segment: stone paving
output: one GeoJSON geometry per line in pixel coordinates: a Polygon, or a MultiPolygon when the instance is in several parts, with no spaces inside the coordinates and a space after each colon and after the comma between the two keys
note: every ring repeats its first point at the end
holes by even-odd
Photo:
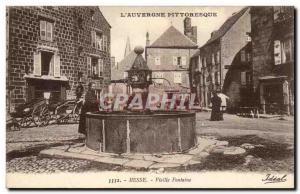
{"type": "Polygon", "coordinates": [[[140,168],[147,169],[174,168],[172,167],[184,167],[201,163],[201,160],[208,156],[210,152],[214,151],[214,149],[219,148],[223,154],[228,155],[236,155],[245,154],[245,149],[238,147],[228,147],[228,142],[224,141],[219,141],[213,138],[204,136],[202,137],[198,137],[197,140],[198,144],[193,148],[183,153],[157,154],[119,154],[121,155],[106,153],[100,153],[96,151],[92,150],[88,148],[83,144],[79,144],[68,146],[63,146],[53,147],[49,149],[42,150],[39,155],[42,157],[47,157],[79,159],[84,159],[96,162],[103,163],[118,165],[125,167],[130,167],[140,169],[140,168]]]}

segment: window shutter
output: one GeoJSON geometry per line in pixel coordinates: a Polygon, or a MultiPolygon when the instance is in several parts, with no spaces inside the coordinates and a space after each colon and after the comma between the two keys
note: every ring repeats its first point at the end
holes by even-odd
{"type": "Polygon", "coordinates": [[[182,62],[182,66],[186,66],[186,57],[184,56],[181,57],[182,62]]]}
{"type": "Polygon", "coordinates": [[[56,55],[54,55],[54,77],[60,77],[60,56],[56,55]]]}
{"type": "Polygon", "coordinates": [[[177,56],[173,56],[173,65],[177,66],[177,56]]]}
{"type": "Polygon", "coordinates": [[[98,76],[101,77],[103,76],[103,59],[98,59],[98,76]]]}
{"type": "Polygon", "coordinates": [[[41,54],[39,51],[38,53],[34,53],[34,65],[33,74],[36,76],[41,76],[41,54]]]}
{"type": "Polygon", "coordinates": [[[49,22],[47,22],[47,30],[46,28],[47,32],[47,37],[45,38],[49,41],[52,41],[53,33],[53,24],[49,22]]]}
{"type": "Polygon", "coordinates": [[[174,83],[182,83],[182,80],[181,73],[175,72],[174,73],[174,83]]]}
{"type": "Polygon", "coordinates": [[[202,65],[202,59],[199,55],[198,59],[199,67],[198,65],[198,70],[201,71],[202,65]]]}
{"type": "Polygon", "coordinates": [[[220,83],[220,72],[217,72],[217,77],[216,81],[219,85],[220,83]]]}
{"type": "Polygon", "coordinates": [[[246,85],[246,72],[241,72],[241,85],[246,85]]]}
{"type": "Polygon", "coordinates": [[[49,66],[50,64],[49,69],[49,75],[52,76],[54,75],[54,56],[52,56],[51,60],[49,66]]]}
{"type": "Polygon", "coordinates": [[[155,65],[160,65],[161,64],[160,61],[160,57],[155,57],[155,65]]]}
{"type": "Polygon", "coordinates": [[[40,32],[41,40],[46,40],[46,21],[40,21],[40,32]]]}
{"type": "Polygon", "coordinates": [[[91,31],[91,45],[94,46],[95,46],[95,41],[96,35],[95,31],[91,31]]]}
{"type": "Polygon", "coordinates": [[[220,51],[218,51],[217,54],[217,63],[220,63],[220,51]]]}
{"type": "Polygon", "coordinates": [[[281,58],[281,42],[279,40],[275,40],[274,43],[274,59],[275,65],[278,65],[282,63],[281,58]]]}
{"type": "Polygon", "coordinates": [[[215,63],[214,57],[214,53],[213,52],[211,57],[212,59],[212,65],[216,64],[215,63]]]}
{"type": "Polygon", "coordinates": [[[90,78],[91,74],[91,67],[92,69],[91,64],[91,57],[87,57],[87,73],[90,78]]]}

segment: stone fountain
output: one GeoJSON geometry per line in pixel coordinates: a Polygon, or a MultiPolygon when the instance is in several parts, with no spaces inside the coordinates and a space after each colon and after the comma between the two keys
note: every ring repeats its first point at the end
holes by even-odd
{"type": "MultiPolygon", "coordinates": [[[[127,110],[125,111],[113,111],[109,112],[105,111],[101,111],[92,113],[87,113],[86,118],[87,127],[86,146],[93,150],[101,152],[121,154],[124,153],[130,154],[131,153],[152,154],[161,153],[180,153],[191,148],[196,145],[195,130],[195,113],[188,111],[152,111],[145,109],[139,112],[127,110]]],[[[145,50],[141,47],[136,47],[134,50],[137,55],[128,73],[128,77],[126,83],[131,87],[134,94],[140,93],[144,95],[148,93],[148,89],[152,82],[152,71],[148,68],[147,64],[142,55],[145,50]]]]}

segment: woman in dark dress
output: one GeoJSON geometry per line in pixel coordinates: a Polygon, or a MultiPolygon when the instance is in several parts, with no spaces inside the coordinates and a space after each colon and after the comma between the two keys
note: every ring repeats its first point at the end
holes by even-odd
{"type": "Polygon", "coordinates": [[[97,97],[95,93],[95,83],[91,82],[88,85],[88,89],[85,96],[85,101],[83,107],[82,107],[80,116],[78,132],[83,134],[86,135],[86,113],[89,112],[94,112],[99,111],[97,97]]]}
{"type": "Polygon", "coordinates": [[[218,96],[216,92],[213,92],[213,97],[211,99],[212,106],[211,119],[209,120],[214,121],[218,121],[223,120],[223,116],[221,111],[220,109],[222,101],[220,97],[218,96]]]}

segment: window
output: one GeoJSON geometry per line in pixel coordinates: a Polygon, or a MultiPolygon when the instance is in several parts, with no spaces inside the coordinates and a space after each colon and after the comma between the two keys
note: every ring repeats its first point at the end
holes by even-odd
{"type": "Polygon", "coordinates": [[[174,83],[176,83],[181,84],[182,82],[182,78],[181,73],[177,72],[174,72],[174,83]]]}
{"type": "Polygon", "coordinates": [[[186,57],[184,56],[178,56],[180,57],[176,56],[173,56],[173,65],[180,66],[178,67],[185,66],[186,66],[187,61],[186,63],[186,57]]]}
{"type": "Polygon", "coordinates": [[[49,52],[41,52],[41,75],[53,75],[54,65],[54,60],[53,53],[49,52]]]}
{"type": "Polygon", "coordinates": [[[98,77],[103,77],[104,68],[103,59],[98,59],[98,69],[99,73],[98,71],[98,77]]]}
{"type": "Polygon", "coordinates": [[[212,64],[213,65],[215,65],[214,53],[213,52],[211,56],[212,64]]]}
{"type": "Polygon", "coordinates": [[[49,76],[60,77],[60,57],[57,55],[51,52],[41,51],[42,52],[35,53],[34,56],[34,67],[33,74],[37,76],[47,75],[49,76]]]}
{"type": "Polygon", "coordinates": [[[43,40],[52,41],[53,39],[53,23],[46,21],[42,21],[41,19],[40,24],[40,32],[41,40],[43,40]]]}
{"type": "Polygon", "coordinates": [[[292,39],[286,39],[281,41],[279,40],[275,40],[274,43],[274,63],[275,65],[279,65],[285,63],[293,61],[293,56],[292,43],[293,45],[292,39]]]}
{"type": "Polygon", "coordinates": [[[94,78],[98,77],[99,66],[98,63],[98,58],[92,58],[91,61],[92,65],[91,63],[91,69],[92,77],[94,78]]]}
{"type": "Polygon", "coordinates": [[[103,45],[102,40],[103,42],[101,33],[97,32],[96,33],[96,40],[95,38],[96,44],[96,48],[100,50],[102,50],[103,46],[102,47],[102,43],[103,45]]]}
{"type": "Polygon", "coordinates": [[[153,77],[157,79],[154,79],[155,83],[162,84],[164,80],[162,79],[158,79],[160,78],[164,78],[164,73],[162,72],[153,72],[153,77]]]}
{"type": "Polygon", "coordinates": [[[241,62],[246,62],[246,53],[244,49],[243,50],[242,49],[240,53],[241,59],[240,58],[241,62]]]}
{"type": "Polygon", "coordinates": [[[181,66],[181,57],[177,57],[177,66],[181,66]]]}
{"type": "Polygon", "coordinates": [[[246,72],[241,72],[241,85],[246,85],[247,82],[246,77],[246,72]]]}
{"type": "Polygon", "coordinates": [[[160,65],[161,65],[160,61],[160,57],[155,57],[154,61],[155,59],[155,65],[159,66],[160,65]]]}
{"type": "Polygon", "coordinates": [[[203,67],[206,67],[206,58],[204,57],[203,56],[202,61],[203,67]]]}

